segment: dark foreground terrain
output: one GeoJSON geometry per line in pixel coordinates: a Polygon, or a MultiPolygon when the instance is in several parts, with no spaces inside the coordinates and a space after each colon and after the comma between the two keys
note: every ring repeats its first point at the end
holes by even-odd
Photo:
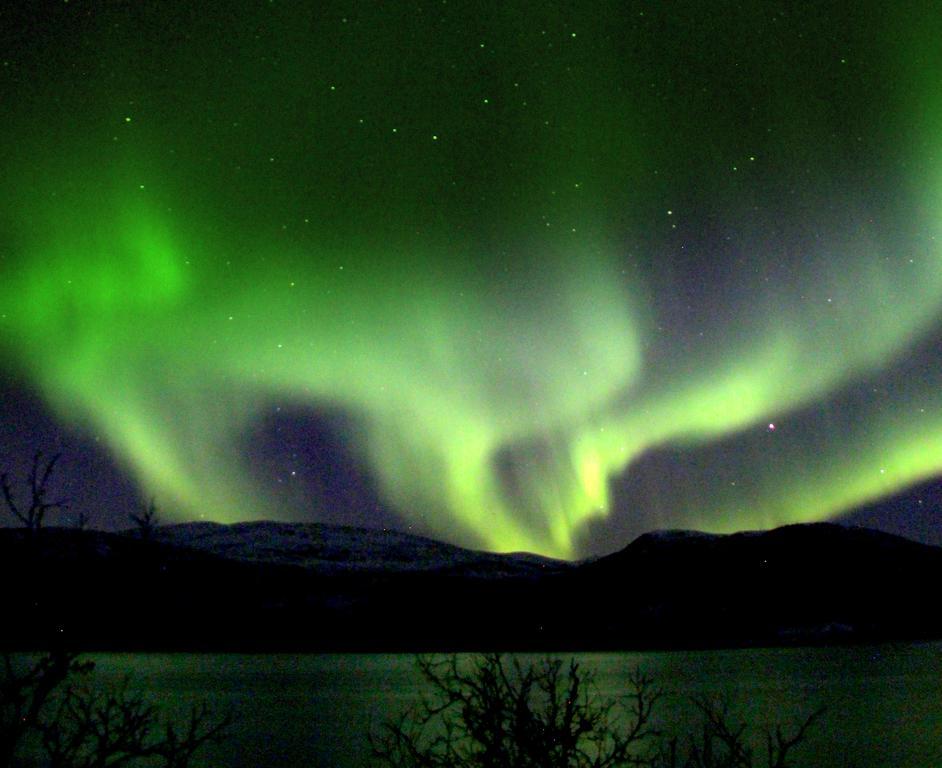
{"type": "Polygon", "coordinates": [[[199,524],[159,528],[148,541],[134,535],[50,528],[31,534],[24,530],[0,529],[0,578],[4,584],[2,644],[9,648],[36,648],[55,635],[72,648],[92,650],[366,650],[525,649],[570,650],[716,647],[916,640],[942,637],[942,617],[923,598],[942,582],[942,550],[884,533],[829,524],[790,526],[767,532],[717,536],[688,532],[663,532],[644,535],[613,555],[575,565],[532,556],[477,553],[402,533],[271,523],[231,525],[199,524]]]}

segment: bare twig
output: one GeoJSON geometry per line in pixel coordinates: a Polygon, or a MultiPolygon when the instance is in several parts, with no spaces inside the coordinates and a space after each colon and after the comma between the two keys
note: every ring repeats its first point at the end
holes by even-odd
{"type": "Polygon", "coordinates": [[[130,518],[138,527],[141,538],[145,540],[151,539],[158,524],[157,507],[152,497],[147,503],[140,506],[139,514],[130,513],[130,518]]]}
{"type": "Polygon", "coordinates": [[[65,510],[69,500],[62,498],[52,501],[48,501],[49,483],[61,454],[57,453],[44,463],[42,451],[37,451],[34,455],[30,470],[27,476],[27,489],[29,496],[28,506],[22,506],[17,501],[11,485],[8,473],[0,474],[0,488],[8,511],[25,527],[31,531],[40,530],[48,513],[57,510],[65,510]]]}

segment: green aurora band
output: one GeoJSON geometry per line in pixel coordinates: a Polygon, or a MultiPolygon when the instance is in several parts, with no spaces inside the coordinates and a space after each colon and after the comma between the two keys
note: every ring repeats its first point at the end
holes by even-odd
{"type": "MultiPolygon", "coordinates": [[[[267,41],[239,34],[217,58],[193,43],[166,52],[163,71],[138,62],[140,27],[115,40],[110,18],[90,37],[116,81],[82,80],[53,129],[27,104],[16,111],[1,169],[17,182],[1,194],[4,253],[0,268],[0,353],[8,366],[22,372],[61,420],[103,440],[148,494],[177,515],[228,521],[318,514],[291,508],[246,466],[244,438],[274,404],[339,410],[353,417],[344,437],[401,517],[443,538],[489,549],[575,557],[586,525],[612,509],[611,482],[653,448],[696,446],[761,429],[869,377],[881,377],[938,330],[942,303],[942,102],[937,30],[915,17],[882,30],[884,68],[861,75],[861,93],[877,81],[895,96],[877,109],[849,96],[832,119],[808,92],[815,57],[788,83],[789,62],[767,61],[755,43],[756,82],[772,76],[781,84],[752,129],[730,130],[746,107],[693,102],[690,125],[671,130],[677,112],[628,95],[626,70],[641,83],[653,78],[661,59],[633,65],[602,34],[603,20],[547,18],[540,24],[566,53],[538,54],[540,79],[523,70],[530,22],[511,8],[442,44],[421,28],[410,33],[434,65],[427,71],[393,40],[399,19],[374,20],[354,43],[339,37],[312,50],[288,30],[305,27],[287,11],[268,20],[270,39],[284,41],[278,68],[248,77],[267,41]],[[742,266],[704,291],[701,306],[714,309],[698,333],[671,331],[665,290],[681,290],[710,255],[678,267],[662,244],[703,223],[677,203],[694,180],[703,188],[689,208],[711,204],[733,227],[742,266]],[[849,116],[871,121],[886,109],[874,147],[891,147],[907,172],[894,191],[898,206],[882,216],[852,184],[823,137],[849,116]],[[489,77],[447,73],[446,52],[481,38],[485,53],[489,77]],[[794,182],[810,166],[797,201],[780,191],[794,182]],[[735,170],[720,178],[704,154],[735,170]],[[598,68],[621,73],[621,79],[592,77],[598,68]],[[375,60],[353,53],[380,48],[375,60]],[[687,140],[702,128],[705,145],[687,140]]],[[[678,493],[673,518],[717,532],[825,518],[942,472],[942,396],[932,382],[915,379],[898,386],[892,403],[863,404],[851,430],[812,449],[776,439],[747,460],[739,486],[717,480],[704,492],[678,493]]],[[[710,43],[714,65],[732,70],[731,56],[710,43]]],[[[47,72],[35,102],[59,87],[47,72]]]]}

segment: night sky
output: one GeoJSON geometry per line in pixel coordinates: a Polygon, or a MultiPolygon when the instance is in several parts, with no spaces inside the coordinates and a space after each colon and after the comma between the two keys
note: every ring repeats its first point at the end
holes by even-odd
{"type": "Polygon", "coordinates": [[[35,449],[63,453],[55,487],[73,500],[68,516],[87,511],[94,526],[125,525],[128,509],[153,495],[164,521],[278,519],[406,528],[469,546],[571,557],[616,549],[647,528],[692,527],[721,532],[832,518],[914,487],[936,488],[942,462],[942,17],[935,3],[615,2],[87,2],[5,4],[0,12],[0,464],[21,478],[35,449]]]}

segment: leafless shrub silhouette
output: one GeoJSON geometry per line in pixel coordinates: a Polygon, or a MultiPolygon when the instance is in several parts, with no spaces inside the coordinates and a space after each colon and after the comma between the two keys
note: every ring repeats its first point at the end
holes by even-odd
{"type": "Polygon", "coordinates": [[[649,746],[658,735],[651,723],[651,712],[661,694],[644,674],[633,674],[630,694],[618,702],[598,699],[591,674],[581,670],[579,663],[548,659],[538,664],[525,666],[516,659],[509,663],[498,654],[487,654],[465,667],[456,656],[442,658],[420,657],[418,667],[431,692],[415,709],[384,725],[381,732],[372,736],[373,755],[386,765],[431,768],[458,768],[516,766],[527,768],[637,766],[652,765],[649,746]]]}
{"type": "MultiPolygon", "coordinates": [[[[701,716],[701,724],[698,734],[689,738],[681,757],[677,738],[672,738],[662,753],[659,765],[665,768],[757,768],[759,764],[749,738],[749,729],[746,723],[735,720],[726,697],[719,696],[711,698],[702,697],[694,698],[693,702],[701,716]]],[[[824,712],[820,707],[802,721],[788,734],[780,724],[765,734],[767,768],[794,768],[795,764],[789,759],[793,749],[804,741],[809,730],[824,712]]]]}
{"type": "Polygon", "coordinates": [[[18,669],[10,654],[3,654],[4,665],[0,687],[0,767],[13,766],[16,753],[27,735],[38,730],[53,696],[67,680],[87,674],[94,666],[89,662],[82,662],[75,653],[60,650],[47,654],[24,669],[18,669]]]}
{"type": "Polygon", "coordinates": [[[140,763],[168,768],[188,768],[195,754],[208,743],[221,741],[231,721],[229,716],[216,716],[204,705],[194,705],[185,721],[179,722],[161,716],[160,711],[141,694],[132,690],[127,680],[113,687],[99,688],[90,679],[93,663],[81,661],[73,652],[59,651],[45,655],[38,661],[19,670],[8,654],[4,658],[4,675],[0,688],[0,767],[9,768],[19,764],[24,751],[39,751],[49,768],[106,768],[140,763]]]}
{"type": "Polygon", "coordinates": [[[17,501],[8,473],[0,474],[0,487],[8,512],[26,528],[32,532],[38,532],[42,527],[49,512],[65,510],[69,501],[62,498],[52,501],[48,499],[49,483],[61,454],[55,454],[48,461],[44,461],[42,451],[37,451],[34,455],[29,473],[26,479],[28,498],[25,505],[17,501]]]}
{"type": "Polygon", "coordinates": [[[158,524],[157,508],[154,500],[152,497],[146,504],[142,504],[138,514],[130,513],[130,520],[138,527],[140,538],[144,540],[150,540],[158,524]]]}
{"type": "MultiPolygon", "coordinates": [[[[572,659],[567,665],[553,658],[525,666],[516,658],[509,662],[497,654],[485,654],[465,664],[456,656],[417,659],[419,671],[430,691],[416,706],[371,732],[372,755],[380,764],[400,768],[612,768],[620,766],[655,768],[758,768],[746,724],[736,724],[724,699],[694,699],[703,722],[699,731],[685,740],[668,736],[657,727],[654,711],[663,694],[648,676],[636,670],[629,675],[627,694],[617,699],[600,699],[591,674],[572,659]]],[[[779,727],[766,734],[767,768],[795,768],[789,758],[822,712],[818,709],[789,733],[779,727]]]]}

